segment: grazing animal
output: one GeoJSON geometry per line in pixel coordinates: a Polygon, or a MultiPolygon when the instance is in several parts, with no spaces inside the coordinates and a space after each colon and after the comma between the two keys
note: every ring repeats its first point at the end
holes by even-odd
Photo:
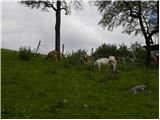
{"type": "Polygon", "coordinates": [[[83,64],[84,64],[84,55],[82,54],[81,53],[78,59],[77,58],[78,62],[78,63],[83,64]]]}
{"type": "Polygon", "coordinates": [[[108,63],[111,67],[113,75],[115,75],[116,70],[117,62],[114,56],[109,56],[108,63]]]}
{"type": "Polygon", "coordinates": [[[57,52],[58,51],[50,51],[46,57],[46,59],[50,59],[54,61],[58,61],[58,55],[60,54],[60,58],[62,56],[61,53],[57,52]]]}
{"type": "Polygon", "coordinates": [[[94,66],[98,66],[99,72],[100,70],[102,65],[106,65],[104,66],[108,65],[108,63],[109,59],[107,58],[100,58],[102,59],[98,59],[95,63],[94,66]]]}
{"type": "Polygon", "coordinates": [[[89,56],[87,53],[85,54],[84,55],[84,59],[85,63],[88,62],[89,56]]]}
{"type": "Polygon", "coordinates": [[[87,53],[83,53],[85,54],[81,54],[79,59],[80,63],[84,64],[88,62],[89,56],[87,53]]]}
{"type": "Polygon", "coordinates": [[[93,62],[94,61],[94,57],[93,56],[89,56],[86,52],[86,54],[84,54],[84,59],[85,63],[92,61],[93,62]]]}

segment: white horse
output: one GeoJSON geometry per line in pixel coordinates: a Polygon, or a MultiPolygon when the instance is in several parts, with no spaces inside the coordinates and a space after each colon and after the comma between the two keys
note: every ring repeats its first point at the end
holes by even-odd
{"type": "Polygon", "coordinates": [[[114,56],[109,56],[108,64],[111,66],[113,75],[114,75],[116,70],[117,62],[114,56]]]}
{"type": "Polygon", "coordinates": [[[100,70],[102,65],[108,65],[108,63],[109,59],[107,58],[103,58],[96,60],[95,64],[94,65],[94,66],[98,66],[99,72],[100,70]]]}

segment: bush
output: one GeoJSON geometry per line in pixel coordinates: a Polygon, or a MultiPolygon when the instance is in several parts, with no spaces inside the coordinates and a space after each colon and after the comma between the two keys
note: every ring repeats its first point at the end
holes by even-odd
{"type": "Polygon", "coordinates": [[[134,42],[136,43],[131,44],[130,48],[126,47],[128,46],[123,43],[117,47],[116,45],[106,44],[105,43],[98,47],[94,53],[93,54],[94,58],[99,59],[99,58],[108,57],[112,55],[119,58],[123,58],[124,57],[131,60],[132,59],[139,60],[137,61],[144,62],[146,58],[146,51],[138,42],[134,42]]]}
{"type": "Polygon", "coordinates": [[[27,46],[23,47],[20,47],[19,50],[19,55],[20,59],[25,60],[30,60],[34,55],[35,54],[31,51],[30,47],[25,47],[27,46]]]}
{"type": "Polygon", "coordinates": [[[130,49],[131,52],[133,57],[137,59],[140,59],[145,60],[146,58],[146,52],[145,48],[143,48],[138,42],[134,42],[136,43],[131,44],[130,49]]]}
{"type": "Polygon", "coordinates": [[[87,53],[85,50],[80,49],[78,50],[77,51],[72,53],[73,54],[69,54],[64,58],[63,59],[64,63],[68,65],[71,64],[69,65],[73,64],[71,65],[76,64],[83,64],[83,60],[81,59],[83,55],[87,53]]]}
{"type": "Polygon", "coordinates": [[[131,52],[127,46],[127,44],[126,46],[123,42],[122,44],[120,44],[118,49],[116,50],[118,50],[117,54],[118,52],[117,56],[120,57],[124,58],[123,57],[131,58],[132,57],[131,52]]]}

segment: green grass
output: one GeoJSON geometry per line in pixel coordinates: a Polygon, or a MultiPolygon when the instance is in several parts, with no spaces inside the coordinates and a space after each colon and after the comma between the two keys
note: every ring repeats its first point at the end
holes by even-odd
{"type": "Polygon", "coordinates": [[[85,65],[71,65],[66,68],[63,61],[55,62],[50,61],[44,59],[40,57],[35,57],[28,61],[19,60],[17,51],[12,51],[4,49],[1,49],[1,107],[1,118],[38,118],[36,119],[44,118],[51,118],[49,119],[60,118],[66,119],[73,118],[92,118],[90,119],[99,118],[103,118],[107,119],[112,118],[127,118],[125,119],[134,118],[147,118],[154,119],[159,118],[159,95],[158,91],[159,87],[158,70],[153,68],[148,68],[143,65],[132,65],[128,64],[125,68],[121,65],[118,66],[119,73],[113,80],[113,78],[109,71],[105,71],[104,68],[100,73],[96,69],[92,70],[87,70],[85,65]],[[130,88],[140,84],[145,84],[151,89],[152,93],[142,93],[134,94],[128,91],[130,88]]]}

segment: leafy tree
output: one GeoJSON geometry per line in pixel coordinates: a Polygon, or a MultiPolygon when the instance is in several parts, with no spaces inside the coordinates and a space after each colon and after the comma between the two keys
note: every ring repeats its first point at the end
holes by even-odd
{"type": "MultiPolygon", "coordinates": [[[[72,4],[76,10],[80,10],[83,9],[83,6],[81,1],[76,1],[76,0],[68,2],[67,2],[64,0],[22,0],[24,1],[20,1],[20,4],[26,5],[27,6],[33,9],[33,8],[42,9],[44,11],[49,11],[49,9],[53,10],[55,13],[56,20],[55,27],[55,50],[58,52],[60,52],[60,32],[61,16],[61,11],[64,10],[66,15],[68,15],[72,12],[71,11],[72,4]]],[[[60,59],[60,56],[59,57],[60,59]]]]}
{"type": "Polygon", "coordinates": [[[140,34],[141,34],[144,36],[146,45],[147,53],[147,65],[151,64],[150,63],[151,49],[150,45],[154,43],[153,42],[152,37],[159,34],[159,1],[117,1],[113,2],[109,1],[98,1],[94,3],[98,8],[98,10],[102,13],[102,17],[99,23],[102,27],[108,27],[108,30],[112,30],[117,27],[121,25],[124,27],[123,32],[128,34],[135,33],[135,35],[140,34]]]}
{"type": "Polygon", "coordinates": [[[96,49],[96,50],[93,54],[94,57],[97,58],[101,58],[106,57],[104,58],[111,56],[111,55],[116,56],[117,54],[117,46],[116,45],[104,44],[106,43],[103,44],[96,49]]]}
{"type": "Polygon", "coordinates": [[[137,59],[143,59],[144,61],[145,57],[146,53],[145,55],[146,51],[145,53],[146,50],[137,42],[136,42],[132,44],[131,43],[130,50],[132,54],[132,58],[133,57],[137,59]]]}
{"type": "Polygon", "coordinates": [[[127,48],[127,44],[126,46],[123,42],[120,46],[119,44],[118,55],[120,57],[131,57],[131,53],[128,47],[127,48]]]}

